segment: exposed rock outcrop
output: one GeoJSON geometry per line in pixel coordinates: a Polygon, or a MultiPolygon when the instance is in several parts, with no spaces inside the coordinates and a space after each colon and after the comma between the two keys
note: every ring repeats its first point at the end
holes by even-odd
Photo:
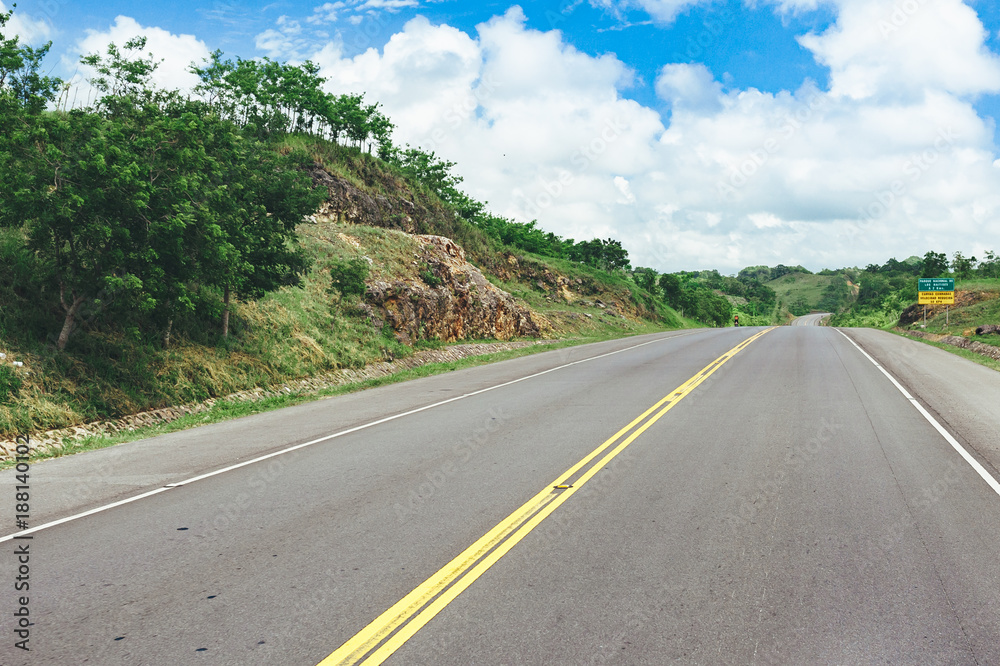
{"type": "MultiPolygon", "coordinates": [[[[329,196],[312,217],[314,221],[353,224],[394,229],[413,234],[429,227],[428,220],[448,213],[443,210],[433,210],[399,195],[370,194],[356,187],[346,179],[333,175],[318,165],[309,171],[314,184],[327,189],[329,196]]],[[[397,187],[402,187],[402,183],[394,183],[397,187]]]]}
{"type": "Polygon", "coordinates": [[[415,279],[399,279],[391,281],[375,281],[368,285],[365,300],[372,310],[372,316],[391,326],[401,342],[412,343],[419,339],[437,339],[448,341],[475,338],[494,338],[504,340],[519,336],[540,336],[543,328],[530,310],[516,302],[511,295],[490,283],[480,271],[466,260],[464,250],[449,239],[439,236],[421,235],[415,237],[423,247],[419,262],[419,277],[415,279]]]}
{"type": "MultiPolygon", "coordinates": [[[[966,307],[987,300],[996,299],[996,294],[991,292],[958,290],[955,294],[955,303],[949,307],[953,310],[960,307],[966,307]]],[[[914,304],[904,309],[897,325],[903,327],[922,321],[924,314],[924,305],[914,304]]],[[[944,312],[948,306],[942,305],[928,305],[926,310],[928,319],[944,312]]]]}

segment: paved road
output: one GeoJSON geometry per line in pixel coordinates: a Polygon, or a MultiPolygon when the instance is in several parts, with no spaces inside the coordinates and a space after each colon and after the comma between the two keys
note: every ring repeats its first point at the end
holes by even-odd
{"type": "Polygon", "coordinates": [[[822,320],[830,316],[832,313],[811,313],[811,314],[798,317],[792,321],[792,326],[818,326],[822,325],[822,320]]]}
{"type": "MultiPolygon", "coordinates": [[[[432,604],[441,608],[386,660],[391,664],[806,664],[815,663],[1000,664],[1000,497],[849,338],[897,377],[988,474],[997,475],[998,402],[977,402],[969,395],[1000,396],[1000,375],[922,345],[880,332],[791,327],[775,328],[737,349],[764,329],[746,327],[671,333],[548,353],[360,393],[31,467],[32,524],[180,483],[156,494],[34,533],[30,546],[30,654],[13,649],[15,541],[4,541],[0,568],[0,664],[316,664],[443,568],[462,576],[478,572],[473,566],[443,567],[498,525],[511,527],[483,554],[497,561],[451,600],[448,589],[432,604]],[[339,432],[345,433],[257,463],[186,484],[184,479],[339,432]],[[619,431],[665,397],[667,401],[619,436],[619,431]],[[573,473],[572,468],[606,441],[610,446],[573,473]],[[507,519],[528,503],[535,518],[507,519]]],[[[0,473],[0,520],[12,521],[14,472],[0,473]]],[[[423,617],[408,611],[405,632],[423,617]]]]}

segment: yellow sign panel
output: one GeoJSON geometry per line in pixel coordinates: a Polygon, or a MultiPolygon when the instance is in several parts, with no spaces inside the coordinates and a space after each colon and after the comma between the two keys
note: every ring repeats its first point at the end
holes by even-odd
{"type": "Polygon", "coordinates": [[[919,297],[918,304],[923,305],[950,305],[955,303],[955,291],[919,291],[919,297]]]}

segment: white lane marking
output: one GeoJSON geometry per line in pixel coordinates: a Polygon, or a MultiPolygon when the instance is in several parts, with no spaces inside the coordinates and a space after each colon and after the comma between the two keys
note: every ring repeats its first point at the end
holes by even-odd
{"type": "Polygon", "coordinates": [[[660,338],[615,351],[572,362],[500,384],[444,400],[436,403],[384,418],[293,446],[217,470],[174,483],[128,498],[11,534],[0,537],[0,543],[88,516],[198,481],[215,476],[266,460],[326,441],[467,398],[508,386],[576,365],[607,357],[659,342],[693,334],[699,331],[690,331],[683,333],[660,338]]]}
{"type": "Polygon", "coordinates": [[[842,335],[884,374],[903,395],[943,437],[970,465],[996,493],[1000,496],[1000,483],[919,403],[888,371],[854,341],[841,330],[836,330],[842,335]]]}

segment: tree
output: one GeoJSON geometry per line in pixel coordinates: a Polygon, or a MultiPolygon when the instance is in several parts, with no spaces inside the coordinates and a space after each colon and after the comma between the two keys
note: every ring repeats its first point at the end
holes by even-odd
{"type": "Polygon", "coordinates": [[[212,147],[215,169],[211,174],[213,223],[202,237],[204,241],[202,275],[206,282],[222,287],[224,295],[222,337],[228,337],[231,295],[255,298],[283,286],[300,284],[306,261],[296,241],[295,228],[305,216],[315,211],[326,193],[313,188],[307,173],[302,169],[304,157],[295,153],[282,157],[259,142],[225,130],[226,122],[210,119],[219,128],[210,133],[217,141],[212,147]]]}
{"type": "Polygon", "coordinates": [[[920,270],[920,276],[927,278],[939,277],[948,273],[948,262],[945,253],[937,253],[930,251],[924,255],[920,270]]]}
{"type": "Polygon", "coordinates": [[[56,345],[63,350],[79,320],[81,309],[110,290],[130,306],[131,317],[149,319],[163,328],[166,345],[175,313],[193,308],[191,290],[201,285],[218,286],[224,293],[223,333],[228,334],[228,309],[230,293],[254,297],[285,284],[296,284],[305,264],[300,250],[294,245],[294,226],[316,207],[323,195],[314,191],[298,157],[278,155],[200,102],[185,101],[175,92],[154,90],[149,83],[157,63],[134,54],[144,48],[144,40],[130,40],[122,52],[112,43],[106,56],[90,55],[83,60],[97,71],[94,83],[103,94],[94,110],[19,116],[10,133],[9,151],[0,151],[5,166],[16,166],[16,185],[0,188],[0,224],[27,224],[30,247],[53,266],[65,317],[56,345]]]}
{"type": "Polygon", "coordinates": [[[892,290],[891,285],[888,278],[878,273],[866,272],[862,276],[860,282],[857,303],[860,306],[876,309],[880,308],[884,298],[890,294],[892,290]]]}
{"type": "Polygon", "coordinates": [[[984,259],[980,262],[978,271],[981,276],[987,278],[1000,278],[1000,257],[992,251],[986,251],[984,259]]]}
{"type": "Polygon", "coordinates": [[[962,252],[956,251],[953,256],[951,267],[956,277],[960,279],[967,279],[971,277],[975,268],[977,261],[975,257],[968,258],[964,256],[962,252]]]}
{"type": "Polygon", "coordinates": [[[459,176],[452,173],[452,169],[456,164],[436,156],[433,150],[429,153],[418,148],[413,148],[407,145],[406,149],[395,153],[392,157],[392,162],[405,174],[417,182],[425,186],[446,202],[453,203],[461,201],[464,196],[456,189],[463,179],[459,176]]]}
{"type": "Polygon", "coordinates": [[[3,31],[13,15],[14,9],[0,13],[0,103],[6,113],[18,108],[36,116],[44,109],[47,103],[54,101],[57,91],[62,84],[61,79],[39,75],[42,60],[51,48],[51,41],[36,49],[21,44],[18,37],[7,38],[3,31]]]}
{"type": "Polygon", "coordinates": [[[681,305],[682,288],[680,279],[677,275],[671,274],[664,274],[659,277],[658,283],[663,295],[664,300],[671,308],[680,309],[681,305]]]}
{"type": "Polygon", "coordinates": [[[659,297],[658,274],[656,270],[649,268],[638,267],[633,272],[633,276],[636,284],[643,289],[655,297],[659,297]]]}

